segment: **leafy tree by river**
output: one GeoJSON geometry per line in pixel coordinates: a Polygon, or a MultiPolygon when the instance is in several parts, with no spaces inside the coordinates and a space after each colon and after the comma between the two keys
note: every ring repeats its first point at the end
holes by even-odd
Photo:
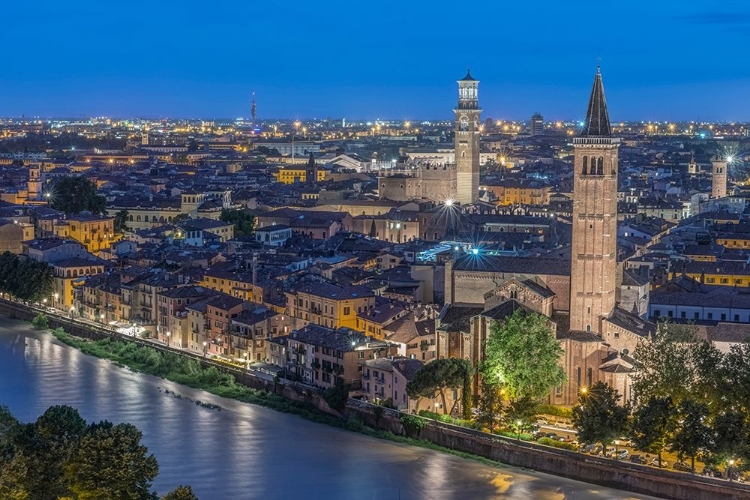
{"type": "Polygon", "coordinates": [[[53,277],[51,269],[47,263],[21,257],[6,251],[0,255],[0,292],[8,293],[20,299],[34,302],[38,302],[51,296],[53,289],[53,277]]]}
{"type": "MultiPolygon", "coordinates": [[[[159,467],[156,459],[141,442],[142,434],[137,428],[127,423],[115,424],[107,421],[87,423],[74,408],[67,406],[52,406],[33,423],[20,423],[6,407],[0,407],[0,498],[18,500],[56,500],[60,498],[79,500],[106,498],[130,500],[154,500],[157,495],[150,490],[153,480],[158,474],[159,467]]],[[[191,500],[196,498],[189,487],[181,486],[164,498],[191,500]]]]}

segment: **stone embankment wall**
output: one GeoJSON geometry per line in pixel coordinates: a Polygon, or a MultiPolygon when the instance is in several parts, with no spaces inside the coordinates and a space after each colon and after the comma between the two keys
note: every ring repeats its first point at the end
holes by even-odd
{"type": "MultiPolygon", "coordinates": [[[[735,500],[750,499],[750,485],[734,483],[730,484],[724,480],[682,473],[586,455],[565,450],[494,436],[474,430],[428,420],[421,433],[420,438],[448,449],[464,452],[503,463],[582,481],[663,498],[679,500],[735,500]]],[[[397,410],[385,409],[379,419],[374,412],[376,406],[352,399],[341,413],[330,408],[324,400],[320,389],[302,384],[283,380],[278,383],[250,372],[225,365],[199,355],[172,349],[151,342],[98,329],[94,326],[66,318],[48,315],[50,328],[61,327],[72,335],[95,340],[114,337],[166,351],[170,351],[193,358],[208,366],[213,366],[235,375],[237,381],[253,388],[273,392],[290,400],[309,404],[326,413],[339,417],[360,419],[367,425],[401,435],[403,430],[397,410]]],[[[28,306],[0,299],[0,315],[30,321],[39,312],[28,306]]]]}

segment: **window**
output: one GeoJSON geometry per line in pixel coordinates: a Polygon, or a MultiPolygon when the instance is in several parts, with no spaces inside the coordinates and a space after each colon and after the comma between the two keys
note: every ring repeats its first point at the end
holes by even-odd
{"type": "Polygon", "coordinates": [[[700,320],[700,313],[696,312],[694,314],[694,319],[698,320],[699,318],[700,320]]]}
{"type": "Polygon", "coordinates": [[[734,316],[734,320],[735,322],[739,322],[740,320],[740,318],[738,314],[735,314],[734,316]]]}
{"type": "Polygon", "coordinates": [[[727,316],[725,315],[727,314],[723,313],[721,315],[721,319],[722,321],[726,321],[727,316]]]}
{"type": "Polygon", "coordinates": [[[349,306],[345,306],[344,309],[344,315],[346,316],[350,315],[351,309],[349,306]]]}
{"type": "Polygon", "coordinates": [[[581,385],[581,367],[578,367],[577,370],[577,384],[579,388],[581,385]]]}
{"type": "Polygon", "coordinates": [[[680,316],[682,318],[686,318],[686,311],[681,311],[680,316]]]}
{"type": "Polygon", "coordinates": [[[707,313],[707,318],[708,320],[712,320],[713,318],[713,313],[707,313]]]}
{"type": "Polygon", "coordinates": [[[582,174],[587,174],[587,169],[588,159],[585,155],[583,158],[583,161],[582,174]]]}
{"type": "Polygon", "coordinates": [[[614,332],[614,337],[615,339],[619,339],[620,335],[619,332],[615,331],[617,332],[614,332]]]}

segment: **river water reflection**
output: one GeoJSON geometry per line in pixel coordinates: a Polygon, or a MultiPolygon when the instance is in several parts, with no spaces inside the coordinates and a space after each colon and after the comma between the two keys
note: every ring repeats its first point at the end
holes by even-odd
{"type": "Polygon", "coordinates": [[[0,322],[0,405],[6,405],[22,421],[33,421],[50,405],[65,404],[76,407],[85,419],[132,423],[142,430],[145,444],[157,456],[161,471],[154,485],[162,495],[179,484],[191,484],[201,500],[246,499],[369,499],[378,500],[511,498],[516,499],[621,499],[646,497],[510,467],[491,467],[442,453],[371,438],[307,421],[298,417],[255,406],[235,402],[115,366],[111,362],[90,357],[60,343],[49,335],[33,331],[24,323],[2,318],[0,322]],[[222,411],[208,409],[189,402],[185,397],[221,405],[222,411]],[[183,400],[167,394],[166,390],[181,394],[183,400]]]}

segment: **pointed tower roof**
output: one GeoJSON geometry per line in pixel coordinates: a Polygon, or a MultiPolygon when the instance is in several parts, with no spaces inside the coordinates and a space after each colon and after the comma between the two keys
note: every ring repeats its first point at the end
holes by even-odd
{"type": "Polygon", "coordinates": [[[611,130],[604,92],[600,69],[598,66],[592,90],[589,103],[584,127],[581,133],[582,137],[611,137],[611,130]]]}
{"type": "Polygon", "coordinates": [[[314,168],[316,164],[313,152],[310,152],[309,158],[307,166],[309,168],[314,168]]]}
{"type": "Polygon", "coordinates": [[[467,75],[462,79],[458,81],[478,81],[474,78],[473,78],[470,72],[470,69],[467,70],[467,75]]]}

